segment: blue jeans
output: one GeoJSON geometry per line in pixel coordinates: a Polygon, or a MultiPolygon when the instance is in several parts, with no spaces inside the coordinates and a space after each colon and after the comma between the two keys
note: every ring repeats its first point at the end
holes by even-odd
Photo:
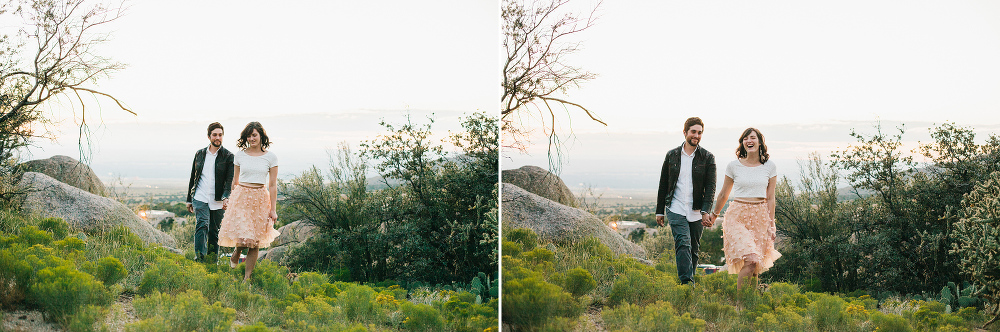
{"type": "Polygon", "coordinates": [[[679,280],[683,284],[693,281],[693,275],[698,262],[698,254],[703,228],[700,220],[693,222],[689,222],[686,216],[680,215],[666,210],[666,218],[668,221],[674,238],[675,248],[676,263],[679,280]]]}
{"type": "Polygon", "coordinates": [[[193,205],[197,222],[194,237],[195,254],[200,256],[212,253],[217,257],[219,255],[218,240],[219,229],[223,218],[225,210],[210,210],[208,204],[197,200],[193,200],[192,205],[193,205]]]}

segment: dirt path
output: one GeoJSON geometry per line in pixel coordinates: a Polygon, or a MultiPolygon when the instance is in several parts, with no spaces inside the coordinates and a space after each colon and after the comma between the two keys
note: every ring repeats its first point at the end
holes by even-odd
{"type": "Polygon", "coordinates": [[[603,306],[599,305],[593,305],[588,307],[585,313],[586,317],[587,324],[588,325],[579,330],[588,331],[603,332],[607,331],[604,325],[602,314],[603,306]]]}
{"type": "MultiPolygon", "coordinates": [[[[63,331],[62,327],[58,324],[45,322],[42,313],[36,310],[17,310],[10,312],[5,311],[0,313],[2,317],[2,330],[14,332],[29,331],[49,332],[52,331],[63,331]]],[[[133,296],[122,294],[108,309],[107,315],[105,319],[102,323],[109,331],[124,331],[125,325],[138,321],[132,303],[133,296]]]]}

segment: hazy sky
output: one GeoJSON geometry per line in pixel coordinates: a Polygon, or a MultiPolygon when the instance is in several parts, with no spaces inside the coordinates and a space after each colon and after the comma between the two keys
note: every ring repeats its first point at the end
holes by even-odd
{"type": "MultiPolygon", "coordinates": [[[[1000,132],[1000,3],[991,1],[671,1],[606,1],[599,7],[597,25],[579,35],[584,48],[569,61],[600,75],[565,97],[588,107],[609,124],[605,127],[590,121],[571,109],[576,140],[571,143],[561,175],[571,187],[587,184],[595,187],[632,188],[655,191],[664,154],[682,143],[682,123],[689,116],[700,116],[707,125],[702,144],[724,165],[733,159],[739,133],[749,125],[761,129],[781,175],[798,178],[797,161],[815,150],[826,156],[852,142],[850,128],[870,135],[876,120],[882,121],[884,131],[895,133],[895,126],[905,123],[907,150],[929,141],[928,128],[948,120],[975,128],[980,142],[990,134],[1000,132]]],[[[506,151],[503,168],[546,164],[545,141],[537,138],[528,156],[506,151]]],[[[576,1],[574,11],[583,11],[595,1],[576,1]]]]}
{"type": "MultiPolygon", "coordinates": [[[[179,179],[187,180],[194,151],[208,145],[206,125],[219,120],[227,128],[223,146],[234,150],[239,131],[248,121],[261,121],[274,143],[271,148],[279,157],[281,177],[298,173],[312,165],[326,166],[326,150],[346,140],[356,148],[357,141],[374,138],[380,131],[379,120],[403,123],[408,110],[415,122],[424,123],[427,115],[436,114],[435,132],[443,137],[450,130],[460,130],[458,117],[477,111],[496,113],[499,5],[490,1],[195,1],[168,1],[130,0],[125,16],[108,26],[112,39],[99,51],[129,66],[109,79],[101,80],[96,87],[117,97],[139,114],[135,117],[117,109],[109,99],[89,99],[88,120],[95,130],[92,166],[100,176],[179,179]],[[98,101],[104,111],[94,112],[98,101]]],[[[52,104],[51,116],[63,121],[56,129],[60,134],[57,143],[42,142],[30,151],[30,160],[63,153],[77,158],[76,132],[70,104],[52,104]]]]}

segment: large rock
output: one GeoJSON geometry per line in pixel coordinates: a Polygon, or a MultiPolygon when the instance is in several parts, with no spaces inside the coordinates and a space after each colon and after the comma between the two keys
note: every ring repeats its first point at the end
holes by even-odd
{"type": "Polygon", "coordinates": [[[28,172],[23,175],[18,185],[29,190],[21,205],[22,211],[45,217],[56,217],[61,218],[71,225],[89,232],[102,231],[120,225],[124,225],[140,238],[148,243],[157,243],[167,247],[176,247],[176,240],[170,235],[156,229],[147,222],[139,218],[135,213],[120,202],[93,194],[61,182],[41,173],[33,172],[28,172]]]}
{"type": "Polygon", "coordinates": [[[57,155],[46,159],[33,160],[20,164],[19,168],[26,172],[36,172],[48,175],[56,180],[99,196],[105,196],[106,194],[104,185],[90,167],[71,157],[61,155],[57,155]]]}
{"type": "Polygon", "coordinates": [[[567,206],[573,207],[577,207],[577,202],[575,197],[560,177],[540,167],[527,165],[516,169],[502,170],[502,182],[509,183],[535,194],[567,206]]]}
{"type": "Polygon", "coordinates": [[[289,251],[305,242],[318,233],[315,226],[306,220],[299,220],[280,227],[278,230],[281,234],[272,242],[269,249],[263,253],[260,259],[268,259],[280,264],[283,264],[289,251]]]}
{"type": "Polygon", "coordinates": [[[532,230],[542,238],[561,244],[573,243],[589,236],[593,236],[606,245],[614,252],[618,254],[626,254],[643,260],[646,256],[645,250],[640,246],[625,239],[595,216],[581,209],[569,207],[527,191],[517,186],[504,182],[502,189],[502,221],[505,227],[514,228],[527,228],[532,230]]]}

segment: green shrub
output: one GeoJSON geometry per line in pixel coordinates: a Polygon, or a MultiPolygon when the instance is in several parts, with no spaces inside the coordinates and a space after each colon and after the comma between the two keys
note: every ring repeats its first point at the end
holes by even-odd
{"type": "Polygon", "coordinates": [[[516,257],[523,251],[521,244],[517,242],[504,240],[503,245],[501,249],[502,255],[506,255],[516,257]]]}
{"type": "Polygon", "coordinates": [[[642,271],[630,268],[621,276],[615,281],[608,297],[609,301],[613,306],[624,302],[641,305],[653,303],[659,300],[668,299],[672,301],[682,300],[688,302],[683,305],[689,304],[692,296],[690,286],[678,286],[674,278],[665,275],[659,272],[653,271],[653,276],[648,275],[642,271]]]}
{"type": "Polygon", "coordinates": [[[736,307],[722,303],[705,301],[701,303],[701,311],[702,315],[707,321],[715,323],[716,322],[725,321],[731,319],[735,319],[737,312],[736,307]]]}
{"type": "Polygon", "coordinates": [[[505,322],[523,329],[533,329],[543,326],[552,317],[564,317],[574,319],[582,313],[583,308],[571,295],[558,286],[545,281],[541,274],[513,264],[505,264],[503,282],[503,318],[505,322]]]}
{"type": "Polygon", "coordinates": [[[688,313],[678,316],[670,303],[663,301],[658,301],[644,307],[627,303],[612,309],[605,309],[602,314],[605,323],[605,327],[609,330],[656,331],[703,331],[706,326],[706,321],[694,318],[688,313]]]}
{"type": "Polygon", "coordinates": [[[445,327],[445,321],[440,312],[436,309],[428,305],[422,304],[414,304],[410,302],[404,302],[400,307],[401,311],[406,318],[403,323],[407,330],[414,331],[442,331],[445,327]]]}
{"type": "Polygon", "coordinates": [[[504,230],[504,238],[508,241],[519,243],[521,245],[520,250],[527,251],[534,250],[538,243],[538,235],[533,231],[526,228],[517,228],[519,229],[508,230],[504,230]]]}
{"type": "Polygon", "coordinates": [[[108,305],[112,299],[111,295],[100,282],[96,281],[91,275],[78,271],[68,263],[54,267],[47,267],[39,271],[34,282],[30,287],[30,297],[32,302],[45,310],[46,317],[59,321],[64,322],[87,304],[104,306],[108,305]]]}
{"type": "Polygon", "coordinates": [[[349,319],[355,321],[367,321],[375,317],[377,313],[374,301],[376,293],[373,289],[367,286],[354,284],[348,284],[337,297],[337,302],[341,307],[345,316],[349,319]]]}
{"type": "MultiPolygon", "coordinates": [[[[169,331],[229,331],[236,314],[235,310],[231,308],[224,308],[219,301],[209,306],[199,290],[190,290],[173,296],[164,293],[154,292],[145,297],[136,299],[133,303],[137,314],[142,321],[131,325],[138,331],[138,327],[161,322],[167,326],[169,331]]],[[[130,329],[130,325],[125,328],[130,329]]]]}
{"type": "Polygon", "coordinates": [[[52,243],[54,247],[67,252],[76,251],[84,251],[86,248],[86,242],[76,237],[66,237],[62,239],[52,243]]]}
{"type": "Polygon", "coordinates": [[[794,332],[806,330],[807,322],[802,316],[786,307],[778,307],[771,313],[763,313],[754,321],[754,330],[771,331],[781,331],[794,332]]]}
{"type": "Polygon", "coordinates": [[[69,321],[67,328],[68,331],[77,332],[99,331],[97,327],[102,322],[106,314],[105,308],[88,304],[87,306],[78,311],[69,321]]]}
{"type": "Polygon", "coordinates": [[[840,297],[823,294],[813,304],[813,313],[815,327],[821,331],[835,331],[842,326],[844,319],[844,315],[843,310],[846,303],[840,297]]]}
{"type": "Polygon", "coordinates": [[[29,225],[21,228],[17,241],[24,244],[28,247],[38,244],[43,245],[47,245],[51,244],[52,240],[52,236],[47,232],[41,230],[34,226],[29,225]]]}
{"type": "Polygon", "coordinates": [[[123,264],[116,258],[108,256],[99,260],[93,275],[107,286],[115,284],[122,280],[126,276],[126,271],[123,264]]]}
{"type": "Polygon", "coordinates": [[[577,267],[566,272],[565,277],[564,286],[563,288],[571,293],[575,297],[579,297],[589,292],[595,288],[596,284],[590,272],[584,269],[577,267]]]}
{"type": "Polygon", "coordinates": [[[138,288],[139,295],[149,294],[155,291],[172,293],[176,293],[196,287],[197,283],[207,277],[207,273],[202,265],[198,264],[186,264],[182,265],[175,261],[170,259],[161,257],[156,259],[154,263],[144,272],[138,288]]]}
{"type": "Polygon", "coordinates": [[[11,308],[16,304],[25,300],[28,293],[31,277],[34,272],[31,265],[15,256],[11,250],[0,250],[0,305],[4,308],[11,308]]]}
{"type": "Polygon", "coordinates": [[[253,325],[245,325],[241,326],[236,329],[237,332],[267,332],[280,331],[278,330],[273,330],[269,328],[262,322],[257,322],[253,325]]]}
{"type": "Polygon", "coordinates": [[[311,295],[316,295],[323,294],[332,298],[336,296],[336,294],[330,295],[326,293],[326,285],[331,285],[327,276],[323,274],[314,272],[306,272],[299,274],[297,280],[295,280],[291,286],[291,292],[295,293],[303,297],[307,297],[311,295]]]}
{"type": "Polygon", "coordinates": [[[310,296],[303,301],[294,303],[285,309],[284,316],[286,319],[286,326],[290,328],[297,326],[299,323],[304,322],[308,325],[321,326],[329,322],[336,321],[339,313],[329,302],[330,299],[325,296],[322,295],[318,296],[310,296]]]}
{"type": "Polygon", "coordinates": [[[48,231],[52,233],[53,239],[62,239],[66,237],[69,231],[69,226],[63,219],[59,218],[44,218],[39,224],[40,229],[48,231]]]}
{"type": "Polygon", "coordinates": [[[905,318],[897,315],[886,314],[876,311],[870,315],[871,322],[879,332],[909,332],[913,330],[905,318]]]}
{"type": "Polygon", "coordinates": [[[497,308],[498,302],[495,298],[484,304],[476,303],[472,294],[463,292],[458,294],[451,295],[447,302],[445,302],[442,309],[447,321],[450,329],[459,332],[479,332],[489,328],[497,326],[497,308]]]}
{"type": "MultiPolygon", "coordinates": [[[[252,285],[258,288],[269,296],[279,298],[283,297],[289,292],[291,288],[287,279],[288,269],[269,260],[262,260],[257,262],[251,276],[251,281],[252,285]]],[[[242,279],[243,269],[236,269],[232,271],[239,272],[240,279],[242,279]]]]}

